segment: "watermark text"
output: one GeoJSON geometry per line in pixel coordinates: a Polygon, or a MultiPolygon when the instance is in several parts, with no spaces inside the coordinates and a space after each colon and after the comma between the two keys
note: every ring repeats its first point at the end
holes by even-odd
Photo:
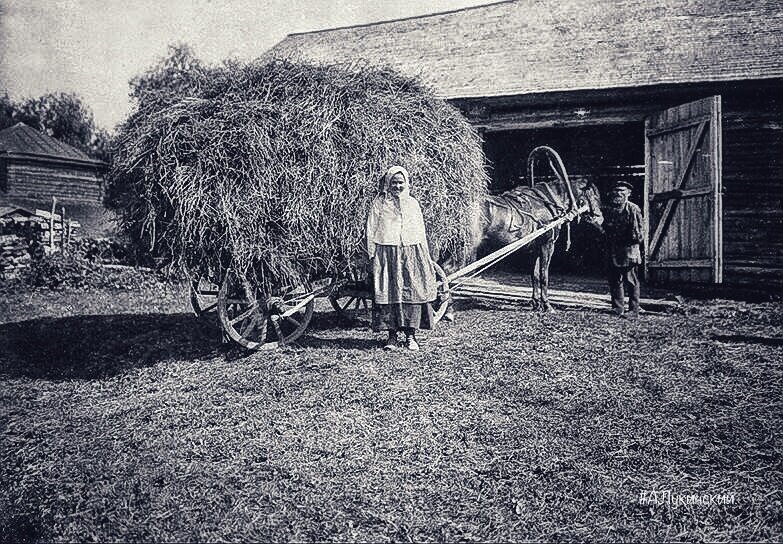
{"type": "Polygon", "coordinates": [[[672,508],[677,508],[681,506],[715,506],[732,505],[736,504],[736,495],[733,493],[680,493],[669,490],[641,490],[639,498],[639,504],[645,506],[666,506],[672,508]]]}

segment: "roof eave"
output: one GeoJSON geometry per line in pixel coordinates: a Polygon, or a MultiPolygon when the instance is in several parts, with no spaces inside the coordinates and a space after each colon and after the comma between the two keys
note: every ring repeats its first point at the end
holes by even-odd
{"type": "Polygon", "coordinates": [[[714,77],[695,80],[685,80],[677,79],[629,85],[617,84],[602,86],[568,87],[539,90],[506,90],[498,92],[489,92],[484,94],[468,93],[441,93],[435,92],[436,96],[445,100],[479,100],[485,98],[520,97],[532,98],[557,93],[567,94],[566,93],[631,89],[653,89],[657,87],[676,85],[695,85],[709,83],[717,83],[759,81],[783,80],[783,73],[757,76],[749,78],[743,78],[736,74],[724,76],[718,75],[714,77]]]}
{"type": "Polygon", "coordinates": [[[45,154],[31,153],[22,153],[16,152],[0,151],[0,158],[31,161],[33,160],[43,162],[56,163],[91,167],[101,169],[108,169],[108,164],[102,161],[93,159],[80,159],[65,157],[59,157],[45,154]]]}

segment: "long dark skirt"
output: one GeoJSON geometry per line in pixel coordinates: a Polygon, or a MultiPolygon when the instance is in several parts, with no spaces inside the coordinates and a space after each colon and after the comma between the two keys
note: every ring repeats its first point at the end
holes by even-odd
{"type": "Polygon", "coordinates": [[[428,253],[424,245],[418,244],[411,246],[397,246],[377,245],[373,265],[373,328],[377,331],[383,330],[418,329],[432,329],[434,322],[433,310],[430,303],[437,297],[437,285],[434,270],[428,253]]]}
{"type": "Polygon", "coordinates": [[[377,332],[384,330],[419,329],[432,330],[434,321],[434,313],[431,303],[399,303],[397,304],[374,304],[372,313],[373,317],[373,329],[377,332]]]}

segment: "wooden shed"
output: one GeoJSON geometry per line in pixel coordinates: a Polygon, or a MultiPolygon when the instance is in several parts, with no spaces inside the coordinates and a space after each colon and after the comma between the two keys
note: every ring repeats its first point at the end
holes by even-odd
{"type": "Polygon", "coordinates": [[[0,205],[23,206],[31,209],[40,208],[46,210],[50,209],[52,198],[56,198],[58,213],[65,207],[68,217],[76,219],[87,227],[82,233],[94,235],[107,233],[110,220],[103,205],[104,187],[104,178],[107,166],[104,162],[92,159],[80,150],[57,140],[20,122],[13,126],[0,131],[0,205]]]}
{"type": "Polygon", "coordinates": [[[15,125],[0,131],[0,195],[4,200],[29,199],[48,201],[54,196],[60,201],[76,203],[102,205],[104,178],[106,164],[101,161],[93,160],[83,152],[19,122],[15,125]]]}
{"type": "Polygon", "coordinates": [[[708,0],[573,0],[515,0],[427,16],[289,35],[266,56],[333,61],[367,60],[422,77],[437,93],[459,107],[483,133],[494,186],[498,190],[524,181],[526,155],[537,145],[550,145],[561,152],[572,174],[589,176],[603,189],[617,176],[635,181],[634,200],[644,207],[647,229],[646,263],[650,280],[660,283],[720,283],[783,286],[783,4],[777,1],[715,2],[708,0]]]}

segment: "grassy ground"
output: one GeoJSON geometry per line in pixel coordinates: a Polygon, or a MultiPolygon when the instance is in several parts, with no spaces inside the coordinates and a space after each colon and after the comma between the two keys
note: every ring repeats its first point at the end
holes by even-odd
{"type": "Polygon", "coordinates": [[[464,305],[457,322],[426,336],[419,354],[378,351],[378,337],[366,329],[338,328],[329,312],[318,316],[300,345],[271,353],[247,353],[221,348],[214,333],[190,316],[182,292],[162,291],[16,294],[0,310],[0,540],[341,540],[752,540],[783,539],[782,343],[783,305],[728,302],[692,303],[685,314],[652,316],[631,323],[601,313],[568,311],[543,316],[515,306],[464,305]],[[669,491],[672,497],[695,494],[734,494],[734,504],[639,504],[643,491],[669,491]]]}

